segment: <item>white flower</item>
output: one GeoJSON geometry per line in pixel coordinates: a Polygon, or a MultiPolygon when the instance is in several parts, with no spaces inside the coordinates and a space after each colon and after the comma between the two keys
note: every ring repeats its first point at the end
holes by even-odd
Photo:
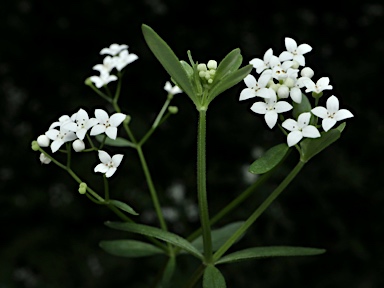
{"type": "Polygon", "coordinates": [[[168,80],[165,84],[164,89],[166,91],[170,94],[174,95],[177,94],[184,92],[176,85],[172,87],[171,83],[168,80]]]}
{"type": "Polygon", "coordinates": [[[251,110],[256,113],[265,115],[264,117],[267,124],[271,129],[274,127],[277,122],[278,117],[278,113],[281,113],[286,112],[292,109],[293,107],[289,103],[285,101],[281,101],[277,102],[277,98],[275,93],[274,90],[270,89],[269,90],[274,92],[270,93],[271,97],[267,99],[265,99],[265,102],[257,102],[252,105],[251,110]]]}
{"type": "Polygon", "coordinates": [[[74,132],[72,132],[66,129],[62,126],[61,125],[60,130],[55,129],[51,129],[46,132],[45,135],[50,139],[54,141],[51,144],[51,150],[53,153],[57,151],[64,143],[71,141],[77,138],[74,132]]]}
{"type": "Polygon", "coordinates": [[[285,39],[285,44],[287,51],[282,52],[279,57],[280,61],[284,61],[293,59],[293,60],[297,62],[302,66],[306,65],[305,64],[305,59],[303,55],[311,51],[312,49],[311,45],[306,44],[302,44],[298,46],[295,40],[291,38],[287,37],[285,39]]]}
{"type": "Polygon", "coordinates": [[[121,113],[117,113],[113,114],[110,118],[108,115],[104,110],[100,109],[96,109],[95,111],[95,115],[96,119],[100,122],[97,125],[93,126],[90,132],[90,136],[98,135],[102,133],[105,133],[108,137],[112,139],[116,139],[117,133],[117,126],[118,126],[125,120],[126,116],[125,114],[121,113]]]}
{"type": "Polygon", "coordinates": [[[298,77],[297,76],[298,69],[296,69],[290,68],[294,65],[294,61],[286,61],[282,63],[280,61],[278,57],[274,56],[270,58],[270,65],[272,69],[272,77],[276,79],[277,80],[285,79],[286,78],[290,75],[294,77],[298,77]]]}
{"type": "Polygon", "coordinates": [[[301,114],[300,114],[297,121],[290,119],[285,120],[282,124],[282,128],[283,127],[288,130],[291,131],[288,135],[287,138],[287,143],[289,147],[290,147],[297,144],[303,137],[313,138],[317,138],[321,136],[318,130],[315,126],[309,124],[311,116],[310,112],[306,112],[301,114]]]}
{"type": "Polygon", "coordinates": [[[110,82],[115,81],[118,79],[117,76],[113,75],[111,75],[108,73],[104,71],[103,70],[100,74],[100,76],[91,76],[89,79],[94,83],[97,88],[101,88],[102,86],[106,85],[110,82]]]}
{"type": "Polygon", "coordinates": [[[316,84],[309,78],[305,77],[301,77],[304,79],[302,80],[306,88],[305,92],[314,92],[318,94],[319,94],[324,90],[330,90],[333,88],[332,85],[329,85],[329,81],[330,82],[328,77],[323,77],[319,79],[316,83],[316,84]]]}
{"type": "Polygon", "coordinates": [[[68,115],[64,115],[59,118],[59,121],[57,121],[51,124],[48,130],[50,130],[54,128],[59,127],[64,123],[66,123],[69,119],[70,121],[70,117],[68,115]]]}
{"type": "Polygon", "coordinates": [[[115,155],[111,158],[109,154],[105,151],[99,150],[98,153],[99,158],[102,163],[98,164],[94,169],[94,172],[99,172],[104,173],[107,178],[111,177],[115,172],[120,164],[122,160],[123,156],[122,154],[117,154],[115,155]]]}
{"type": "Polygon", "coordinates": [[[37,142],[40,147],[48,147],[50,143],[50,139],[45,135],[41,135],[37,138],[37,142]]]}
{"type": "Polygon", "coordinates": [[[103,64],[98,64],[93,67],[93,69],[98,71],[101,73],[109,74],[112,70],[112,69],[116,67],[116,59],[115,57],[107,56],[103,59],[103,64]]]}
{"type": "Polygon", "coordinates": [[[350,118],[354,116],[349,110],[345,109],[340,109],[339,111],[339,102],[338,98],[333,95],[327,99],[326,106],[327,108],[320,106],[313,108],[311,111],[314,115],[319,117],[323,119],[322,122],[322,126],[324,130],[324,131],[328,131],[330,129],[335,125],[337,121],[343,120],[347,118],[350,118]]]}
{"type": "Polygon", "coordinates": [[[76,133],[77,137],[82,140],[83,140],[88,130],[89,129],[99,123],[98,119],[92,118],[90,120],[86,111],[80,108],[80,110],[71,117],[72,121],[65,124],[63,124],[63,127],[68,130],[76,133]]]}
{"type": "Polygon", "coordinates": [[[138,57],[137,55],[132,53],[128,53],[128,50],[123,50],[119,55],[114,57],[115,61],[115,66],[118,71],[120,71],[127,65],[138,59],[138,57]]]}
{"type": "Polygon", "coordinates": [[[103,48],[100,52],[101,55],[106,54],[108,54],[114,56],[118,54],[121,51],[128,48],[128,46],[124,44],[121,45],[117,44],[113,43],[115,44],[111,44],[109,48],[103,48]]]}
{"type": "Polygon", "coordinates": [[[74,151],[79,152],[83,151],[85,149],[85,145],[83,141],[79,139],[75,140],[72,144],[72,148],[73,146],[74,151]]]}
{"type": "Polygon", "coordinates": [[[39,161],[40,160],[42,164],[49,164],[51,161],[51,159],[47,157],[44,153],[41,153],[39,157],[39,161]]]}
{"type": "Polygon", "coordinates": [[[267,50],[264,55],[263,60],[256,58],[252,59],[249,63],[252,64],[258,74],[259,74],[264,70],[270,68],[270,60],[273,55],[273,51],[271,47],[270,49],[267,50]]]}
{"type": "Polygon", "coordinates": [[[256,78],[252,75],[247,75],[244,79],[244,81],[247,87],[241,91],[240,97],[239,99],[240,101],[252,98],[258,96],[264,98],[269,98],[270,96],[270,92],[268,88],[266,88],[267,85],[271,77],[271,75],[267,73],[268,74],[262,74],[257,82],[256,78]]]}

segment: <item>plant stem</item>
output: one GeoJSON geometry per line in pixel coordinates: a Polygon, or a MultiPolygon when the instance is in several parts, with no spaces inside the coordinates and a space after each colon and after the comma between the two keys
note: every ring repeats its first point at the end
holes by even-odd
{"type": "Polygon", "coordinates": [[[294,168],[286,177],[280,184],[268,197],[254,212],[236,232],[219,248],[213,256],[214,262],[218,260],[246,231],[258,218],[271,204],[280,194],[296,176],[304,166],[305,162],[300,160],[294,168]]]}
{"type": "Polygon", "coordinates": [[[206,263],[212,263],[212,245],[210,224],[208,206],[206,186],[206,110],[200,110],[199,112],[197,148],[197,190],[198,196],[199,212],[202,230],[203,241],[204,249],[204,256],[206,263]]]}

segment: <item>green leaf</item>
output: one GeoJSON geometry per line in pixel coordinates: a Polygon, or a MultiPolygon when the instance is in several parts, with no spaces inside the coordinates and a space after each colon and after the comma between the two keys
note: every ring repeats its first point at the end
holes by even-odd
{"type": "Polygon", "coordinates": [[[151,28],[143,23],[142,27],[142,31],[146,42],[152,52],[161,64],[171,77],[175,80],[177,84],[193,101],[193,102],[197,103],[196,92],[188,77],[187,73],[180,62],[178,58],[172,50],[164,40],[151,28]]]}
{"type": "Polygon", "coordinates": [[[134,240],[110,240],[106,241],[102,241],[98,244],[101,248],[110,254],[117,256],[127,257],[134,258],[150,256],[158,254],[164,254],[164,251],[155,246],[148,243],[143,242],[134,240]]]}
{"type": "Polygon", "coordinates": [[[325,253],[325,249],[311,248],[302,247],[282,246],[272,246],[268,247],[255,247],[246,249],[232,253],[223,257],[216,262],[216,264],[219,264],[237,262],[256,258],[275,257],[301,256],[309,256],[321,254],[325,253]]]}
{"type": "Polygon", "coordinates": [[[219,64],[216,70],[215,77],[214,79],[220,80],[228,74],[238,70],[242,62],[242,56],[240,53],[240,49],[238,48],[233,50],[224,57],[224,58],[219,64]]]}
{"type": "MultiPolygon", "coordinates": [[[[240,226],[245,222],[243,221],[237,221],[239,222],[234,222],[217,229],[211,231],[212,245],[212,249],[213,251],[217,251],[228,239],[231,235],[235,233],[240,226]]],[[[202,236],[197,237],[192,243],[193,246],[197,248],[200,252],[204,251],[203,244],[203,240],[202,236]]]]}
{"type": "Polygon", "coordinates": [[[106,139],[104,135],[97,135],[95,139],[101,143],[104,141],[105,145],[113,146],[118,147],[129,147],[136,148],[136,145],[128,140],[124,138],[120,137],[118,137],[114,140],[108,137],[106,137],[106,139]],[[104,137],[105,138],[105,142],[104,139],[104,137]]]}
{"type": "Polygon", "coordinates": [[[134,209],[127,204],[118,200],[109,200],[109,203],[122,210],[132,215],[139,215],[134,209]]]}
{"type": "Polygon", "coordinates": [[[250,65],[246,65],[248,66],[245,66],[240,69],[228,74],[224,77],[215,85],[211,89],[208,94],[208,102],[210,102],[217,96],[226,90],[232,87],[237,84],[241,81],[250,73],[254,66],[250,65]]]}
{"type": "Polygon", "coordinates": [[[301,161],[306,162],[326,148],[334,142],[339,139],[343,130],[345,126],[345,123],[340,124],[337,128],[329,130],[329,131],[321,133],[321,137],[312,139],[308,138],[301,142],[300,147],[301,145],[301,161]]]}
{"type": "Polygon", "coordinates": [[[226,288],[226,285],[225,280],[223,276],[219,270],[214,266],[212,265],[208,265],[205,270],[204,272],[203,279],[203,288],[226,288]]]}
{"type": "Polygon", "coordinates": [[[273,147],[266,151],[266,153],[252,163],[248,171],[254,174],[262,174],[267,172],[271,170],[279,164],[286,154],[288,152],[289,148],[286,143],[282,143],[273,147]]]}
{"type": "Polygon", "coordinates": [[[189,242],[185,239],[180,236],[170,232],[165,231],[155,227],[139,224],[134,223],[114,222],[110,222],[109,221],[105,222],[106,227],[107,226],[114,229],[126,231],[139,234],[156,238],[172,244],[178,247],[183,249],[188,252],[192,255],[200,259],[203,259],[203,255],[189,242]]]}
{"type": "Polygon", "coordinates": [[[300,114],[306,112],[310,112],[312,108],[309,100],[306,95],[302,94],[302,100],[299,104],[295,102],[293,102],[293,109],[292,114],[295,119],[297,119],[300,114]]]}
{"type": "Polygon", "coordinates": [[[194,71],[192,67],[186,62],[183,60],[180,61],[180,62],[182,66],[186,72],[189,78],[191,79],[193,77],[194,71]]]}

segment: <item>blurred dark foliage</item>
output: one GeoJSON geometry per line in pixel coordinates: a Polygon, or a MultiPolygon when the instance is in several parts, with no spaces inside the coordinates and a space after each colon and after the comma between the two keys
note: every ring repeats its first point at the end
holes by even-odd
{"type": "MultiPolygon", "coordinates": [[[[186,51],[191,50],[195,61],[219,60],[234,48],[241,47],[246,64],[253,57],[261,57],[270,46],[278,55],[284,48],[284,37],[289,36],[315,47],[306,58],[308,65],[315,70],[315,78],[328,75],[334,88],[333,93],[341,99],[341,105],[354,113],[355,118],[349,120],[341,139],[308,164],[299,176],[251,229],[237,247],[246,247],[260,245],[293,245],[326,248],[328,253],[314,257],[250,261],[221,268],[227,280],[228,287],[314,287],[348,287],[365,288],[384,287],[383,246],[384,192],[382,188],[384,132],[382,89],[382,70],[384,59],[384,5],[379,1],[350,1],[340,8],[319,3],[305,6],[289,1],[274,1],[267,5],[258,1],[191,1],[161,0],[127,1],[118,0],[46,1],[11,0],[2,2],[0,12],[0,98],[1,131],[0,152],[0,223],[2,228],[0,246],[0,288],[31,287],[151,287],[158,270],[166,261],[161,257],[136,260],[110,256],[97,246],[100,240],[132,236],[107,229],[102,222],[106,220],[117,220],[115,215],[104,207],[97,206],[77,192],[77,185],[59,167],[40,165],[37,153],[30,150],[30,143],[62,114],[72,114],[82,107],[90,113],[105,102],[82,83],[88,77],[94,75],[93,66],[103,60],[98,51],[112,43],[126,43],[140,58],[126,69],[121,100],[124,112],[132,116],[132,128],[139,137],[148,129],[165,99],[165,93],[162,88],[168,76],[144,43],[140,27],[143,22],[154,28],[169,44],[181,59],[187,59],[186,51]]],[[[240,84],[215,100],[209,109],[208,138],[209,199],[212,215],[244,189],[243,171],[254,159],[254,148],[265,149],[284,140],[278,131],[269,131],[262,118],[250,112],[250,102],[239,103],[238,96],[244,85],[240,84]]],[[[195,202],[196,111],[185,95],[177,95],[173,104],[178,106],[180,113],[170,118],[153,136],[144,148],[161,200],[169,201],[166,191],[176,182],[185,185],[187,198],[195,202]]],[[[121,170],[111,183],[118,198],[128,202],[139,211],[150,213],[152,206],[135,151],[127,151],[121,170]]],[[[245,219],[295,163],[297,155],[293,154],[265,186],[231,216],[231,220],[245,219]]],[[[192,273],[198,263],[182,255],[174,286],[179,288],[184,276],[192,273]]],[[[99,178],[92,175],[94,160],[79,162],[85,158],[75,155],[79,172],[99,184],[99,178]]],[[[193,222],[186,227],[172,226],[172,230],[187,236],[198,223],[193,222]]]]}

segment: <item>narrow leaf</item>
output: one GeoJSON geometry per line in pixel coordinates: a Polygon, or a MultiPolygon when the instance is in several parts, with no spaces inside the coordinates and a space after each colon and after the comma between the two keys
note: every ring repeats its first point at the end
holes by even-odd
{"type": "Polygon", "coordinates": [[[139,215],[134,209],[127,204],[118,200],[109,200],[109,203],[122,210],[132,215],[139,215]]]}
{"type": "Polygon", "coordinates": [[[104,139],[105,138],[105,142],[104,140],[105,145],[113,146],[118,147],[129,147],[136,148],[136,145],[128,140],[124,138],[120,137],[118,137],[114,140],[108,137],[106,137],[106,139],[104,135],[97,135],[95,139],[101,143],[102,143],[104,139]]]}
{"type": "MultiPolygon", "coordinates": [[[[211,231],[212,243],[212,249],[213,251],[217,251],[228,239],[231,235],[235,233],[240,226],[245,222],[243,221],[237,221],[239,222],[234,222],[217,229],[211,231]]],[[[202,252],[204,250],[203,245],[203,241],[202,236],[197,237],[192,243],[192,245],[202,252]]]]}
{"type": "Polygon", "coordinates": [[[238,48],[233,50],[224,57],[224,58],[219,64],[216,71],[215,75],[215,79],[220,79],[227,75],[225,74],[231,73],[239,69],[240,66],[242,62],[242,56],[240,53],[240,49],[238,48]]]}
{"type": "Polygon", "coordinates": [[[238,70],[234,72],[230,73],[219,81],[209,92],[208,96],[209,102],[211,101],[217,96],[223,92],[237,84],[241,81],[250,73],[253,68],[253,66],[251,65],[247,65],[238,70]]]}
{"type": "Polygon", "coordinates": [[[322,151],[334,142],[339,139],[341,135],[341,131],[345,128],[345,123],[343,123],[336,128],[330,130],[326,132],[321,132],[321,137],[317,138],[311,139],[308,138],[301,142],[300,147],[301,145],[301,160],[305,162],[309,161],[310,159],[322,151]]]}
{"type": "Polygon", "coordinates": [[[311,248],[300,247],[284,246],[272,246],[268,247],[255,247],[246,249],[232,253],[223,257],[216,262],[216,264],[219,264],[237,262],[256,258],[277,257],[300,256],[309,256],[321,254],[325,253],[325,249],[311,248]]]}
{"type": "Polygon", "coordinates": [[[142,27],[142,31],[146,42],[152,52],[164,68],[172,78],[176,81],[178,86],[196,103],[196,94],[194,88],[191,83],[188,77],[187,73],[184,69],[178,58],[172,50],[164,40],[151,28],[143,23],[142,27]]]}
{"type": "Polygon", "coordinates": [[[197,258],[202,259],[203,257],[201,253],[189,242],[185,239],[180,236],[170,232],[165,231],[155,227],[139,224],[134,223],[114,222],[110,222],[109,221],[105,222],[106,227],[107,226],[114,229],[126,231],[139,234],[156,238],[172,244],[185,250],[197,258]]]}
{"type": "Polygon", "coordinates": [[[101,248],[110,254],[117,256],[127,257],[134,258],[150,256],[158,254],[163,254],[164,251],[155,246],[148,243],[143,242],[134,240],[110,240],[106,241],[102,241],[98,244],[101,248]]]}
{"type": "Polygon", "coordinates": [[[248,171],[254,174],[262,174],[267,172],[271,170],[279,164],[286,154],[288,152],[289,148],[286,143],[282,143],[273,147],[266,151],[266,153],[251,164],[251,165],[248,171]]]}
{"type": "Polygon", "coordinates": [[[216,267],[212,265],[208,265],[205,270],[204,272],[203,279],[203,288],[226,288],[226,285],[225,280],[222,274],[216,267]]]}

